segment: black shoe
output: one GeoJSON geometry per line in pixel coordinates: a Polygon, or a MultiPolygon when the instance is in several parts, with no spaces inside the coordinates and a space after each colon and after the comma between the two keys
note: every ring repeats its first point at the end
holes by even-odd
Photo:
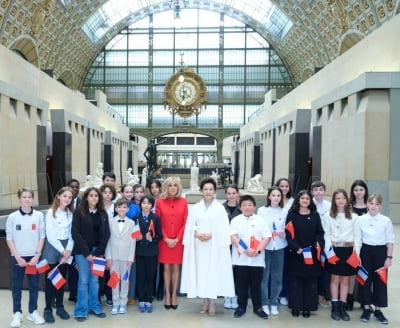
{"type": "Polygon", "coordinates": [[[75,320],[79,322],[83,322],[86,321],[87,318],[85,317],[75,317],[75,320]]]}
{"type": "Polygon", "coordinates": [[[291,312],[293,317],[299,317],[299,313],[300,315],[299,310],[292,310],[292,312],[291,312]]]}
{"type": "Polygon", "coordinates": [[[113,301],[109,299],[108,298],[105,302],[105,305],[111,307],[113,306],[113,301]]]}
{"type": "Polygon", "coordinates": [[[236,309],[234,313],[234,317],[237,318],[239,318],[243,316],[246,312],[246,310],[239,307],[239,308],[236,309]]]}
{"type": "Polygon", "coordinates": [[[353,294],[348,294],[346,302],[346,310],[349,311],[353,311],[354,305],[354,298],[353,294]]]}
{"type": "Polygon", "coordinates": [[[308,310],[302,312],[302,316],[305,318],[309,318],[310,316],[310,311],[306,311],[308,310]]]}
{"type": "Polygon", "coordinates": [[[350,321],[350,317],[348,313],[346,311],[347,305],[346,307],[346,302],[340,301],[339,300],[340,308],[340,318],[344,321],[350,321]]]}
{"type": "Polygon", "coordinates": [[[164,304],[165,309],[167,310],[171,309],[171,305],[164,304]]]}
{"type": "Polygon", "coordinates": [[[91,310],[90,313],[94,315],[99,318],[105,318],[106,316],[106,314],[104,312],[96,313],[95,312],[91,310]]]}
{"type": "Polygon", "coordinates": [[[170,308],[174,310],[176,310],[178,308],[178,304],[174,305],[170,305],[170,308]]]}
{"type": "Polygon", "coordinates": [[[257,310],[252,311],[257,315],[257,316],[263,319],[268,319],[268,315],[264,312],[262,308],[261,308],[257,310]]]}
{"type": "Polygon", "coordinates": [[[52,312],[52,309],[45,309],[43,315],[43,317],[46,323],[54,323],[55,321],[55,319],[52,312]]]}
{"type": "Polygon", "coordinates": [[[363,312],[360,318],[360,320],[363,322],[368,322],[370,320],[370,316],[372,312],[370,309],[365,309],[364,307],[363,312]]]}
{"type": "Polygon", "coordinates": [[[71,302],[72,302],[76,303],[77,301],[77,297],[75,296],[71,296],[67,299],[71,302]]]}
{"type": "Polygon", "coordinates": [[[334,320],[339,321],[341,318],[341,308],[340,310],[341,303],[338,301],[331,301],[331,318],[334,320]]]}
{"type": "Polygon", "coordinates": [[[374,313],[375,320],[376,320],[383,324],[388,324],[388,320],[387,319],[383,314],[381,310],[375,310],[374,313]]]}
{"type": "Polygon", "coordinates": [[[63,306],[57,308],[56,313],[62,320],[66,320],[70,319],[70,315],[66,312],[63,306]]]}

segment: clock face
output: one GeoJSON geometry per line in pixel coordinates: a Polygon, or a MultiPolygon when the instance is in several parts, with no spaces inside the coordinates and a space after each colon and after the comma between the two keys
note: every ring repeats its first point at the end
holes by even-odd
{"type": "Polygon", "coordinates": [[[178,103],[185,106],[185,105],[189,105],[195,101],[197,93],[196,87],[192,81],[188,80],[189,81],[179,82],[175,85],[174,94],[174,96],[178,103]]]}

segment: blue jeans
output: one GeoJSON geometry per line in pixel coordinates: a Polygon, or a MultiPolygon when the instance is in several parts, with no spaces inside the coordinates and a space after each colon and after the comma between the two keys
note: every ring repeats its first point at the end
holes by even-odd
{"type": "MultiPolygon", "coordinates": [[[[13,309],[13,313],[18,312],[22,313],[21,304],[23,283],[25,274],[25,267],[20,267],[17,263],[14,256],[11,257],[12,271],[12,287],[13,309]]],[[[32,275],[28,274],[27,277],[29,285],[29,303],[28,308],[30,314],[37,309],[38,292],[39,278],[39,274],[32,275]]],[[[32,257],[23,257],[27,263],[30,261],[32,257]]]]}
{"type": "Polygon", "coordinates": [[[77,294],[77,302],[75,306],[74,313],[74,317],[87,317],[90,310],[97,314],[103,312],[102,308],[99,301],[99,285],[98,276],[93,275],[91,271],[91,264],[83,255],[77,254],[79,255],[75,255],[75,260],[77,264],[78,268],[79,276],[77,294]]]}
{"type": "Polygon", "coordinates": [[[132,263],[129,275],[129,285],[128,298],[135,298],[136,294],[136,262],[132,263]]]}
{"type": "Polygon", "coordinates": [[[278,300],[279,294],[282,288],[282,277],[284,262],[284,254],[285,248],[277,250],[265,250],[265,268],[263,274],[263,278],[261,284],[261,297],[262,305],[278,305],[278,300]],[[270,281],[270,289],[269,286],[269,279],[270,281]]]}

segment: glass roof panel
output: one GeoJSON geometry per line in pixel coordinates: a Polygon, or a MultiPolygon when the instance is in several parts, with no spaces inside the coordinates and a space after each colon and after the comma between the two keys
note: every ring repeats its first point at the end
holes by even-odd
{"type": "MultiPolygon", "coordinates": [[[[149,6],[153,6],[173,2],[171,1],[147,0],[139,0],[135,1],[129,0],[109,0],[101,7],[94,12],[88,19],[82,28],[92,42],[96,42],[102,37],[116,24],[123,19],[144,8],[149,6]]],[[[292,23],[284,13],[269,0],[254,0],[250,1],[236,0],[215,0],[212,2],[226,6],[230,6],[237,10],[242,12],[265,26],[270,33],[280,41],[291,28],[292,23]]],[[[187,7],[193,7],[192,0],[186,0],[187,7]]],[[[183,23],[191,23],[185,21],[184,14],[185,9],[183,9],[181,15],[183,23]]],[[[171,16],[167,15],[168,19],[167,23],[171,25],[171,16]]],[[[67,3],[69,1],[63,0],[67,3]]],[[[185,6],[181,5],[182,8],[185,6]]]]}

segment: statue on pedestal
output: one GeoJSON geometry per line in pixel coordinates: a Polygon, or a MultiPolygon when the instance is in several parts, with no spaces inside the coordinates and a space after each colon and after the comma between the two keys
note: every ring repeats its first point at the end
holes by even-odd
{"type": "Polygon", "coordinates": [[[249,180],[247,184],[247,191],[255,193],[263,193],[264,191],[264,189],[262,185],[262,176],[261,174],[257,174],[249,180]]]}
{"type": "Polygon", "coordinates": [[[191,166],[190,176],[191,178],[190,183],[190,187],[191,191],[195,191],[198,192],[199,190],[198,179],[199,173],[199,169],[196,162],[194,162],[192,168],[191,166]]]}
{"type": "Polygon", "coordinates": [[[136,175],[132,174],[132,168],[128,168],[128,170],[126,172],[126,183],[133,186],[134,185],[139,183],[139,179],[138,175],[136,175]]]}
{"type": "Polygon", "coordinates": [[[157,161],[157,147],[160,143],[161,144],[168,140],[166,139],[158,143],[157,144],[155,139],[151,139],[150,142],[149,146],[148,146],[143,154],[146,159],[147,163],[147,169],[150,175],[151,174],[158,168],[157,161]]]}

